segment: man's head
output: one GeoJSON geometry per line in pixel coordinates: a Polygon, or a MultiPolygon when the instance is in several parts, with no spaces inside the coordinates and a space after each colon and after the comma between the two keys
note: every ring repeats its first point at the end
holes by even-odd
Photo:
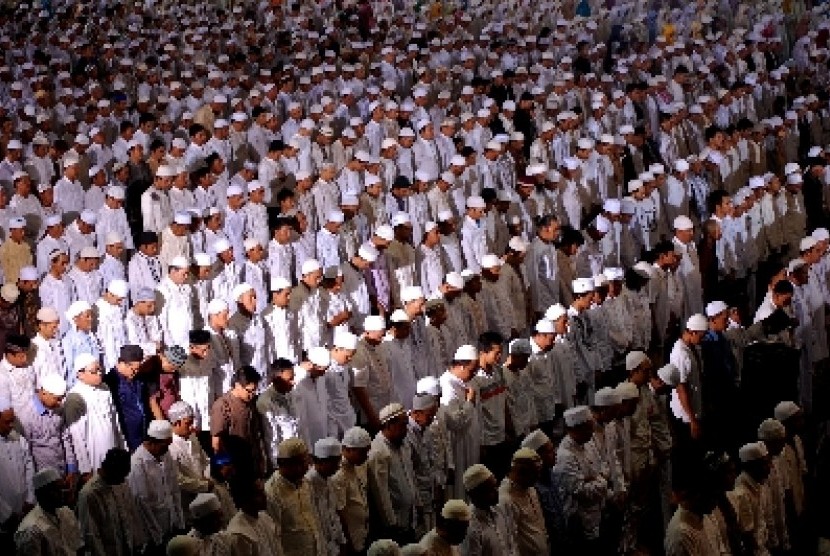
{"type": "Polygon", "coordinates": [[[466,536],[471,516],[471,510],[463,500],[452,499],[446,502],[441,511],[436,517],[436,531],[439,536],[450,545],[455,546],[462,544],[466,536]]]}
{"type": "Polygon", "coordinates": [[[198,493],[188,507],[190,515],[193,520],[193,526],[204,538],[220,531],[223,527],[223,513],[221,503],[215,493],[198,493]]]}
{"type": "Polygon", "coordinates": [[[141,347],[137,345],[125,345],[121,347],[116,367],[117,372],[123,377],[130,381],[134,379],[139,370],[140,365],[143,359],[143,351],[141,347]]]}
{"type": "Polygon", "coordinates": [[[255,368],[249,365],[245,365],[236,371],[233,376],[233,386],[231,392],[233,396],[247,404],[252,402],[256,394],[262,376],[257,372],[255,368]]]}
{"type": "Polygon", "coordinates": [[[498,504],[498,483],[495,476],[488,468],[481,464],[474,464],[465,471],[463,477],[463,481],[464,487],[472,504],[477,508],[486,509],[490,509],[498,504]]]}
{"type": "Polygon", "coordinates": [[[302,480],[308,470],[309,462],[309,455],[308,450],[304,442],[298,438],[285,439],[278,445],[277,452],[277,463],[278,471],[282,477],[291,482],[297,484],[302,480]]]}
{"type": "Polygon", "coordinates": [[[340,442],[335,438],[324,438],[315,442],[312,457],[315,469],[319,475],[325,478],[329,478],[335,474],[339,468],[342,454],[342,448],[340,442]]]}
{"type": "Polygon", "coordinates": [[[54,515],[57,509],[64,505],[63,488],[63,482],[60,474],[54,467],[46,467],[41,469],[33,476],[32,480],[35,497],[40,507],[48,514],[54,515]]]}
{"type": "Polygon", "coordinates": [[[521,448],[513,454],[510,471],[508,476],[512,482],[525,489],[532,487],[538,482],[542,467],[542,462],[540,456],[533,450],[529,448],[521,448]]]}
{"type": "Polygon", "coordinates": [[[381,432],[386,439],[393,445],[398,447],[402,445],[407,434],[407,427],[408,419],[406,410],[400,403],[392,403],[382,408],[379,413],[379,418],[381,426],[381,432]]]}
{"type": "Polygon", "coordinates": [[[565,411],[564,416],[567,434],[579,445],[583,445],[591,439],[594,431],[595,422],[589,407],[585,406],[576,406],[565,411]]]}
{"type": "Polygon", "coordinates": [[[28,366],[29,357],[29,353],[31,342],[28,337],[18,334],[10,334],[6,336],[6,343],[4,351],[5,358],[12,367],[22,368],[28,366]]]}
{"type": "Polygon", "coordinates": [[[58,409],[62,404],[66,394],[67,388],[67,384],[63,377],[54,372],[40,378],[39,383],[39,387],[37,391],[37,396],[43,406],[53,411],[58,409]]]}
{"type": "Polygon", "coordinates": [[[154,420],[150,422],[144,438],[143,445],[150,454],[158,460],[167,453],[172,442],[173,429],[169,421],[163,420],[154,420]]]}
{"type": "Polygon", "coordinates": [[[479,365],[479,354],[477,349],[471,345],[461,345],[456,351],[450,364],[450,372],[457,378],[463,382],[469,382],[474,377],[479,365]]]}

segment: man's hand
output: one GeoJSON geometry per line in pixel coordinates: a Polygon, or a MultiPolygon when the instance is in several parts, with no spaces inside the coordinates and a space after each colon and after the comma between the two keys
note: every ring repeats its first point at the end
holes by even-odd
{"type": "Polygon", "coordinates": [[[468,388],[466,391],[466,400],[471,403],[475,403],[476,399],[476,392],[473,388],[468,388]]]}
{"type": "Polygon", "coordinates": [[[696,440],[700,440],[702,436],[702,429],[700,423],[695,419],[693,419],[690,424],[691,426],[691,434],[692,438],[696,440]]]}

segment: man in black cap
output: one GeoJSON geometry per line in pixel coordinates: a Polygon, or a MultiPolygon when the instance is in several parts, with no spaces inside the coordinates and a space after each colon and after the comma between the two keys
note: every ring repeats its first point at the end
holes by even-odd
{"type": "Polygon", "coordinates": [[[216,398],[222,394],[221,389],[223,375],[220,369],[216,369],[213,365],[214,359],[209,357],[211,338],[210,332],[206,330],[192,330],[189,334],[189,354],[181,368],[179,377],[180,399],[186,402],[194,409],[194,427],[200,431],[209,431],[210,409],[216,398]]]}
{"type": "Polygon", "coordinates": [[[121,347],[116,365],[105,376],[104,380],[113,396],[113,401],[128,448],[132,452],[141,444],[148,425],[152,417],[148,403],[148,392],[146,380],[139,375],[139,368],[143,358],[143,349],[137,345],[125,345],[121,347]]]}

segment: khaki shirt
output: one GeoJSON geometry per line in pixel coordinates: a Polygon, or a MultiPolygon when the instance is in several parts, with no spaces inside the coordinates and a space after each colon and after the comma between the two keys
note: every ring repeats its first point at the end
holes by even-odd
{"type": "Polygon", "coordinates": [[[345,532],[354,550],[360,552],[364,549],[368,532],[368,519],[369,515],[367,493],[367,469],[366,464],[356,467],[344,459],[339,470],[332,478],[334,488],[336,496],[336,510],[343,515],[347,530],[345,532]]]}
{"type": "Polygon", "coordinates": [[[667,556],[701,556],[717,554],[718,552],[705,532],[702,518],[688,511],[682,507],[678,507],[667,528],[664,544],[667,556]]]}
{"type": "Polygon", "coordinates": [[[19,554],[47,554],[57,556],[67,556],[74,555],[83,545],[79,523],[70,509],[66,507],[58,508],[54,516],[45,512],[39,504],[25,516],[14,536],[15,544],[19,554]]]}
{"type": "Polygon", "coordinates": [[[278,538],[282,545],[282,549],[285,556],[306,556],[312,554],[325,554],[326,550],[324,541],[311,499],[311,489],[306,479],[303,479],[299,485],[293,484],[277,472],[265,483],[265,491],[267,499],[267,512],[274,521],[278,538]]]}

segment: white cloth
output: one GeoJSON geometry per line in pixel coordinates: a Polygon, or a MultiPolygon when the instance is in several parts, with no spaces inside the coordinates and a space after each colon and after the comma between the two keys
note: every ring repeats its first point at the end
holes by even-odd
{"type": "Polygon", "coordinates": [[[98,469],[108,450],[115,447],[126,448],[110,390],[103,384],[95,388],[78,380],[68,394],[64,403],[64,410],[69,428],[72,443],[78,463],[78,472],[89,473],[98,469]]]}

